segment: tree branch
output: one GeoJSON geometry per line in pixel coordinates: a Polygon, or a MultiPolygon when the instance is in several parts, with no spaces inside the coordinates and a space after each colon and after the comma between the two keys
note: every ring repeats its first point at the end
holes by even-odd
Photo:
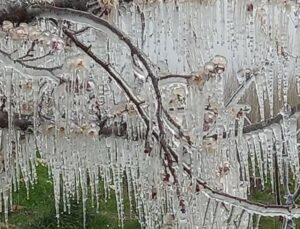
{"type": "Polygon", "coordinates": [[[25,64],[20,60],[15,60],[11,58],[10,54],[7,53],[2,50],[0,50],[0,60],[6,67],[10,67],[23,75],[25,75],[29,77],[29,78],[36,77],[46,77],[57,82],[61,81],[57,75],[62,74],[62,65],[57,67],[49,68],[40,67],[32,66],[25,64]]]}

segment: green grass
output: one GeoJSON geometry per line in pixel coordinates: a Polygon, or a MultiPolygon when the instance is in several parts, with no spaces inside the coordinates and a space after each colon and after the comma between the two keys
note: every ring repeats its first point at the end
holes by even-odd
{"type": "MultiPolygon", "coordinates": [[[[53,187],[52,180],[48,176],[47,167],[40,165],[37,167],[38,183],[29,191],[30,199],[27,199],[27,194],[24,183],[21,183],[21,187],[17,192],[13,193],[13,206],[14,210],[9,214],[9,228],[24,229],[57,229],[57,222],[55,214],[53,187]]],[[[86,229],[99,229],[110,228],[115,229],[120,228],[119,223],[116,206],[116,202],[113,191],[111,194],[111,198],[105,201],[103,195],[100,199],[100,213],[96,213],[95,209],[91,207],[91,203],[88,201],[87,205],[86,224],[86,229]]],[[[83,222],[82,203],[78,204],[73,200],[71,208],[71,214],[63,213],[60,216],[60,228],[67,229],[71,229],[84,228],[83,222]]],[[[267,204],[276,204],[275,195],[271,192],[271,188],[268,183],[264,190],[252,189],[249,198],[250,200],[267,204]]],[[[124,228],[127,229],[140,229],[140,225],[136,219],[130,217],[129,201],[127,197],[127,193],[124,189],[124,202],[126,218],[124,228]]],[[[281,220],[277,217],[262,217],[260,221],[260,229],[281,229],[281,220]]],[[[4,217],[0,213],[0,222],[4,222],[4,217]]],[[[296,220],[296,224],[300,227],[300,220],[296,220]]],[[[5,228],[1,223],[0,228],[5,228]]]]}
{"type": "MultiPolygon", "coordinates": [[[[38,182],[30,192],[30,199],[28,200],[24,184],[22,184],[19,190],[13,194],[13,206],[16,210],[10,213],[9,218],[9,228],[26,229],[57,229],[57,221],[55,215],[54,197],[53,190],[53,185],[51,180],[48,176],[47,168],[40,165],[37,168],[38,178],[38,182]]],[[[90,203],[87,203],[86,225],[86,229],[119,228],[119,222],[117,214],[116,203],[115,198],[108,199],[107,202],[102,197],[100,200],[100,213],[96,213],[96,209],[92,208],[90,203]]],[[[60,214],[60,228],[67,229],[71,229],[84,228],[83,221],[82,203],[78,204],[74,200],[71,207],[71,214],[66,213],[60,214]]],[[[126,196],[124,201],[126,218],[124,228],[127,229],[139,229],[140,225],[136,219],[129,219],[129,213],[128,200],[126,196]]],[[[0,222],[4,222],[4,216],[1,214],[0,222]]],[[[110,196],[114,197],[113,192],[110,196]]]]}
{"type": "MultiPolygon", "coordinates": [[[[276,204],[276,197],[275,193],[272,193],[272,190],[271,185],[269,180],[267,181],[269,182],[265,184],[265,188],[264,190],[260,190],[256,188],[251,188],[251,195],[247,196],[249,200],[264,204],[276,204]]],[[[261,229],[281,229],[282,224],[282,220],[278,217],[261,217],[259,227],[261,229]]],[[[282,185],[280,185],[280,197],[281,203],[285,203],[284,195],[284,191],[282,185]]],[[[297,228],[300,226],[300,219],[296,219],[295,221],[297,228]]],[[[293,186],[291,184],[291,190],[293,186]]]]}

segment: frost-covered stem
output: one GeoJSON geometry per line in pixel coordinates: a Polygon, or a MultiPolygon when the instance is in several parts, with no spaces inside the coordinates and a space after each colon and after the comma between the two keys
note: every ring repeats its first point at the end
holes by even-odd
{"type": "Polygon", "coordinates": [[[183,79],[188,80],[193,76],[191,75],[181,75],[175,74],[171,74],[169,75],[165,75],[160,77],[159,80],[162,81],[168,79],[175,78],[179,78],[183,79]]]}
{"type": "Polygon", "coordinates": [[[60,82],[60,77],[59,79],[58,75],[63,73],[62,70],[63,65],[51,68],[48,68],[33,66],[23,63],[22,60],[15,60],[11,58],[10,54],[7,53],[2,50],[0,50],[0,60],[6,67],[10,67],[23,75],[26,75],[31,78],[32,77],[37,77],[41,78],[43,77],[47,77],[56,82],[60,82]]]}
{"type": "MultiPolygon", "coordinates": [[[[244,127],[243,131],[244,135],[245,133],[249,133],[253,131],[265,128],[275,123],[279,123],[282,119],[283,118],[282,114],[278,114],[273,118],[260,122],[246,126],[244,127]]],[[[295,106],[291,108],[291,111],[290,116],[294,115],[296,113],[300,112],[300,103],[295,106]]]]}
{"type": "MultiPolygon", "coordinates": [[[[218,191],[211,187],[204,181],[197,179],[197,182],[200,187],[201,192],[202,192],[209,198],[221,201],[241,209],[245,209],[247,212],[251,212],[254,214],[265,216],[269,216],[274,217],[279,216],[291,218],[291,217],[300,218],[300,208],[296,205],[267,205],[255,202],[250,201],[242,198],[218,191]]],[[[189,167],[184,163],[184,170],[189,174],[191,174],[189,167]]]]}
{"type": "MultiPolygon", "coordinates": [[[[245,134],[259,130],[263,129],[272,125],[272,124],[279,123],[283,119],[282,114],[279,114],[274,117],[263,121],[245,126],[244,126],[243,130],[243,134],[245,134]]],[[[300,113],[300,103],[295,106],[291,108],[291,111],[290,116],[294,115],[296,113],[300,113]]],[[[217,139],[217,135],[215,134],[213,135],[209,135],[204,137],[204,138],[208,138],[212,137],[216,139],[217,139]]],[[[235,135],[237,136],[238,131],[236,128],[235,135]]],[[[223,137],[226,138],[226,134],[224,131],[223,137]]]]}
{"type": "Polygon", "coordinates": [[[211,198],[210,200],[209,198],[207,203],[205,212],[203,220],[203,225],[202,225],[205,229],[205,225],[207,216],[208,210],[210,206],[211,198]]]}
{"type": "Polygon", "coordinates": [[[225,105],[225,107],[230,107],[230,106],[238,103],[241,98],[245,93],[246,91],[250,86],[255,79],[255,77],[254,77],[257,71],[256,69],[246,80],[243,84],[239,86],[239,88],[235,91],[231,97],[225,105]]]}

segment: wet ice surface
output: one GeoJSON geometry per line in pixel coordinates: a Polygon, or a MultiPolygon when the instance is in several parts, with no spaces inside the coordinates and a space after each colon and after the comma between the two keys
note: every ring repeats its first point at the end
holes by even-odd
{"type": "MultiPolygon", "coordinates": [[[[164,107],[192,142],[192,147],[182,138],[178,137],[178,131],[164,113],[162,116],[167,142],[177,155],[180,162],[172,164],[178,184],[174,184],[174,179],[169,168],[165,167],[166,160],[159,141],[151,135],[146,139],[146,127],[139,113],[119,85],[109,78],[107,73],[77,49],[68,46],[62,36],[62,30],[41,17],[37,26],[22,24],[16,27],[8,22],[2,24],[1,51],[1,103],[5,105],[2,111],[8,114],[8,128],[1,132],[1,156],[3,160],[0,175],[3,211],[7,217],[11,200],[11,191],[17,189],[22,176],[28,190],[36,181],[36,149],[49,166],[49,174],[53,177],[56,212],[59,220],[59,203],[63,201],[63,212],[71,211],[70,201],[73,197],[82,202],[85,215],[87,198],[91,198],[96,210],[100,209],[98,188],[100,178],[104,181],[106,198],[113,187],[115,192],[119,219],[122,227],[124,218],[124,177],[127,181],[131,207],[135,206],[141,224],[146,227],[199,228],[212,225],[216,228],[244,228],[255,223],[252,218],[256,214],[275,216],[274,212],[263,213],[256,209],[240,208],[233,200],[214,198],[203,188],[197,186],[196,177],[204,180],[215,190],[246,199],[250,186],[250,176],[262,178],[262,188],[269,178],[274,192],[274,157],[278,164],[280,181],[284,183],[284,163],[292,170],[292,179],[299,180],[299,139],[297,133],[299,126],[299,112],[290,116],[288,107],[299,103],[299,59],[299,50],[293,48],[298,43],[299,31],[294,25],[300,20],[293,12],[298,6],[292,4],[290,12],[281,4],[254,4],[254,11],[245,1],[219,1],[209,4],[191,1],[181,3],[159,3],[143,8],[141,13],[134,6],[128,5],[126,10],[120,10],[120,15],[110,18],[120,29],[124,31],[155,65],[151,67],[158,77],[168,74],[193,75],[189,80],[174,78],[159,81],[164,107]],[[245,134],[243,130],[250,120],[254,123],[275,117],[283,109],[281,121],[245,134]],[[14,122],[20,117],[28,119],[31,129],[24,132],[14,122]],[[37,38],[37,44],[32,57],[24,57],[31,45],[37,38]],[[46,70],[24,67],[24,63],[42,68],[55,68],[52,73],[46,70]],[[190,169],[193,179],[188,176],[183,167],[190,169]],[[151,146],[150,152],[145,150],[145,140],[151,146]],[[100,123],[105,120],[105,131],[100,123]]],[[[159,132],[156,116],[157,103],[155,94],[145,66],[125,45],[101,27],[97,29],[89,29],[77,38],[87,45],[92,44],[91,50],[101,58],[111,64],[130,93],[135,95],[150,122],[149,127],[151,132],[159,132]]],[[[71,26],[73,30],[83,29],[86,22],[75,17],[71,20],[80,24],[71,26]]]]}

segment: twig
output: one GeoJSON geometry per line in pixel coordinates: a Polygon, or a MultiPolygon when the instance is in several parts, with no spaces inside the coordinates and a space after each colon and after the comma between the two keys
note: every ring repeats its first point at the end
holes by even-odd
{"type": "Polygon", "coordinates": [[[211,199],[210,200],[209,198],[207,203],[205,212],[202,226],[205,227],[205,224],[208,211],[210,205],[211,199]]]}
{"type": "Polygon", "coordinates": [[[47,68],[32,66],[25,64],[20,60],[15,60],[10,57],[10,55],[2,50],[0,50],[0,60],[6,67],[10,67],[24,75],[28,75],[30,77],[36,76],[37,77],[47,77],[57,82],[61,81],[57,75],[61,74],[62,72],[62,66],[58,66],[53,68],[47,68]]]}
{"type": "Polygon", "coordinates": [[[231,219],[233,215],[235,207],[236,206],[231,206],[230,212],[228,218],[226,220],[226,228],[228,229],[230,225],[231,219]]]}
{"type": "MultiPolygon", "coordinates": [[[[25,62],[30,62],[42,59],[48,56],[53,54],[53,51],[49,51],[49,52],[41,56],[36,57],[29,59],[24,59],[24,58],[21,60],[23,64],[25,62]]],[[[19,59],[20,61],[20,58],[19,59]]]]}
{"type": "Polygon", "coordinates": [[[32,41],[31,46],[28,50],[26,54],[25,55],[18,58],[20,60],[21,60],[27,57],[31,57],[34,56],[30,53],[34,51],[34,48],[36,44],[37,40],[33,40],[35,41],[32,41]]]}
{"type": "Polygon", "coordinates": [[[191,78],[193,76],[191,75],[181,75],[172,74],[168,75],[165,75],[160,77],[159,80],[161,81],[172,78],[181,78],[187,80],[191,78]]]}
{"type": "Polygon", "coordinates": [[[249,77],[246,77],[246,81],[241,85],[239,87],[234,93],[225,105],[225,107],[228,107],[234,104],[238,103],[238,102],[245,92],[248,87],[249,89],[249,87],[255,79],[255,74],[257,74],[257,70],[256,70],[252,72],[249,77]]]}

